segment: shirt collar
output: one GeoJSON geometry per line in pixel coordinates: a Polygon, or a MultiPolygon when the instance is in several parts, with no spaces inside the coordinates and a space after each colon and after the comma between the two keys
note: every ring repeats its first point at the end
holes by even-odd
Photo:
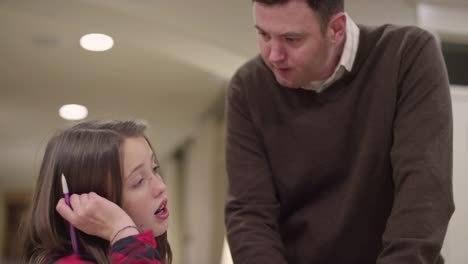
{"type": "Polygon", "coordinates": [[[340,60],[335,69],[333,73],[328,79],[324,80],[312,81],[307,85],[302,88],[309,90],[313,90],[319,93],[323,91],[333,83],[342,77],[345,71],[351,72],[355,59],[359,43],[359,38],[360,32],[358,26],[354,22],[349,15],[345,13],[346,17],[346,38],[345,43],[342,54],[340,60]]]}

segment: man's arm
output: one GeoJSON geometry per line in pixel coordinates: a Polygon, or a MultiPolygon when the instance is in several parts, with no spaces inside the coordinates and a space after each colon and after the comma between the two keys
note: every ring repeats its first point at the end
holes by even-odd
{"type": "Polygon", "coordinates": [[[400,72],[397,108],[394,123],[394,136],[391,156],[395,189],[395,201],[383,237],[383,250],[378,259],[377,264],[403,263],[414,264],[444,263],[440,256],[440,251],[446,232],[449,220],[454,210],[452,187],[452,114],[450,93],[445,65],[438,45],[434,37],[426,32],[420,32],[413,42],[405,38],[408,43],[404,51],[400,72]]]}
{"type": "Polygon", "coordinates": [[[228,181],[229,185],[225,211],[227,235],[234,263],[239,264],[257,263],[287,264],[283,254],[284,248],[278,230],[278,221],[280,206],[276,194],[271,171],[259,131],[255,128],[246,98],[243,93],[241,81],[237,73],[228,87],[226,101],[227,108],[226,113],[227,120],[226,157],[228,181]]]}

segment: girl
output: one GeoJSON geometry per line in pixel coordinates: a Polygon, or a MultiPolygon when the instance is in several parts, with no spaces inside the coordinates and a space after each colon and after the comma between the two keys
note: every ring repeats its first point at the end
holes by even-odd
{"type": "Polygon", "coordinates": [[[167,239],[168,215],[166,187],[158,172],[159,164],[154,151],[144,132],[146,126],[136,121],[113,121],[111,122],[83,122],[58,133],[48,142],[40,170],[31,209],[21,225],[23,258],[27,263],[144,263],[171,264],[172,255],[167,239]],[[62,173],[66,179],[70,193],[70,207],[65,202],[62,187],[62,173]],[[69,224],[76,228],[77,253],[72,247],[69,224]]]}

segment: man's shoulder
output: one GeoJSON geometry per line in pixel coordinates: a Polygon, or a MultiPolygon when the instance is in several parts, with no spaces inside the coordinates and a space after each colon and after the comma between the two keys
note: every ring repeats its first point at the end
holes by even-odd
{"type": "Polygon", "coordinates": [[[276,90],[277,83],[273,73],[265,63],[259,54],[246,62],[241,66],[237,70],[232,77],[227,86],[228,94],[234,91],[242,91],[242,93],[247,94],[252,97],[263,96],[269,90],[276,90]]]}
{"type": "Polygon", "coordinates": [[[385,57],[390,60],[395,59],[397,60],[403,57],[407,54],[415,52],[425,45],[429,42],[435,42],[436,40],[435,36],[428,31],[419,27],[410,25],[405,26],[389,24],[378,26],[369,26],[359,25],[360,31],[360,40],[358,57],[363,58],[367,58],[370,56],[379,56],[382,54],[394,54],[390,57],[385,57]]]}
{"type": "Polygon", "coordinates": [[[424,29],[417,26],[411,25],[406,25],[384,24],[386,25],[375,26],[371,26],[359,25],[361,33],[365,36],[369,36],[373,38],[382,43],[389,42],[395,42],[404,44],[409,43],[415,41],[419,39],[428,39],[436,37],[432,33],[424,29]]]}

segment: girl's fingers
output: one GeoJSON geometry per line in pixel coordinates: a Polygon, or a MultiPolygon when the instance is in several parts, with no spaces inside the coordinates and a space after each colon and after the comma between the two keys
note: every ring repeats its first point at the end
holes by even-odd
{"type": "Polygon", "coordinates": [[[74,194],[73,193],[70,197],[70,204],[71,206],[74,210],[79,208],[80,202],[80,195],[74,194]]]}
{"type": "Polygon", "coordinates": [[[56,210],[64,219],[73,224],[75,221],[75,215],[73,211],[65,202],[64,198],[61,198],[57,204],[56,209],[56,210]]]}

